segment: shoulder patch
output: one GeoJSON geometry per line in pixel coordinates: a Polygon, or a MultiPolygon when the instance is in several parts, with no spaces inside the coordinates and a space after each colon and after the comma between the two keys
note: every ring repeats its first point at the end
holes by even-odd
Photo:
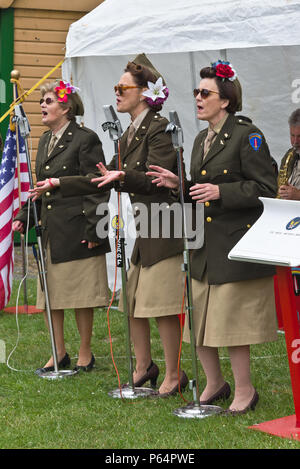
{"type": "Polygon", "coordinates": [[[251,133],[249,136],[249,142],[252,148],[256,151],[258,151],[262,143],[262,136],[261,134],[256,132],[257,133],[251,133]]]}

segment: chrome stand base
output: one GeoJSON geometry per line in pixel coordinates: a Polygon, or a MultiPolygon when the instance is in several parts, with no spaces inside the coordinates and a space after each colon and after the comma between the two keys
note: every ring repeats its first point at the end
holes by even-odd
{"type": "Polygon", "coordinates": [[[62,378],[72,376],[78,373],[78,371],[76,370],[58,370],[57,372],[55,371],[50,371],[43,373],[38,374],[39,377],[41,378],[45,378],[53,380],[62,378]]]}
{"type": "Polygon", "coordinates": [[[139,387],[133,388],[129,386],[127,386],[120,389],[116,389],[108,393],[111,397],[115,398],[134,399],[141,397],[147,397],[157,393],[155,392],[158,392],[151,388],[139,387]]]}
{"type": "Polygon", "coordinates": [[[191,403],[184,407],[177,409],[173,412],[176,416],[184,418],[196,418],[200,419],[212,416],[218,414],[223,413],[224,409],[218,406],[210,405],[200,405],[195,403],[191,403]]]}

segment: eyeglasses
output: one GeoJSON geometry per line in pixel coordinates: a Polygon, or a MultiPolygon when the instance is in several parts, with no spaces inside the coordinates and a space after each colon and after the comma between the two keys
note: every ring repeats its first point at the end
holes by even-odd
{"type": "Polygon", "coordinates": [[[54,102],[55,102],[55,100],[49,97],[45,99],[43,98],[40,99],[40,104],[41,106],[44,102],[48,105],[49,105],[54,102]]]}
{"type": "Polygon", "coordinates": [[[194,89],[193,92],[195,98],[197,97],[200,92],[200,94],[202,99],[206,99],[211,94],[209,93],[214,93],[219,94],[219,92],[211,90],[205,89],[194,89]]]}
{"type": "Polygon", "coordinates": [[[128,89],[139,88],[143,88],[140,86],[135,85],[137,86],[135,86],[123,85],[115,85],[114,88],[115,93],[117,92],[121,95],[124,93],[122,92],[128,89]]]}

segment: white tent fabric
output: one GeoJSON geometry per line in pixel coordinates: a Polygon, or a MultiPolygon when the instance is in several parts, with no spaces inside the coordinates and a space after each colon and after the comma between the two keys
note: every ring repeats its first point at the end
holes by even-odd
{"type": "MultiPolygon", "coordinates": [[[[72,79],[74,84],[80,88],[85,107],[84,124],[97,132],[103,144],[106,160],[110,161],[113,150],[113,144],[102,130],[101,125],[105,120],[102,105],[108,104],[116,105],[113,89],[128,61],[134,58],[137,53],[145,52],[166,80],[170,95],[161,113],[167,117],[170,110],[177,110],[184,134],[184,157],[188,168],[193,141],[199,130],[208,124],[197,121],[192,90],[199,85],[199,70],[220,58],[229,60],[234,66],[243,88],[243,107],[242,114],[248,116],[264,132],[273,157],[279,162],[289,145],[288,115],[300,105],[300,58],[299,54],[300,36],[300,0],[250,0],[246,1],[232,0],[213,1],[203,0],[107,0],[71,26],[66,40],[66,59],[63,69],[63,78],[72,79]]],[[[119,115],[124,131],[129,124],[129,116],[119,115]]],[[[112,256],[108,258],[108,265],[114,265],[112,256]]],[[[129,240],[128,252],[133,243],[129,240]]]]}
{"type": "Polygon", "coordinates": [[[216,50],[225,48],[239,48],[265,46],[292,45],[299,44],[296,32],[299,28],[299,2],[283,0],[267,0],[263,1],[251,0],[244,1],[238,0],[184,0],[150,0],[106,0],[105,2],[71,26],[67,40],[67,57],[77,56],[122,55],[135,54],[138,48],[146,53],[173,53],[206,50],[216,50]]]}

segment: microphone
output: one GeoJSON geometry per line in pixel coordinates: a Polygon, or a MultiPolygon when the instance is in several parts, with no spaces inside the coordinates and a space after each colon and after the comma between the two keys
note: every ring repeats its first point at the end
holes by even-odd
{"type": "Polygon", "coordinates": [[[182,148],[184,139],[183,138],[183,133],[179,119],[178,115],[176,111],[170,111],[169,114],[169,119],[170,121],[166,128],[165,133],[170,132],[171,134],[173,146],[176,148],[174,149],[182,148]]]}
{"type": "Polygon", "coordinates": [[[121,124],[112,105],[104,105],[103,108],[106,120],[106,122],[102,124],[102,127],[103,131],[109,131],[110,138],[114,141],[119,140],[121,137],[123,132],[122,129],[121,124]]]}

